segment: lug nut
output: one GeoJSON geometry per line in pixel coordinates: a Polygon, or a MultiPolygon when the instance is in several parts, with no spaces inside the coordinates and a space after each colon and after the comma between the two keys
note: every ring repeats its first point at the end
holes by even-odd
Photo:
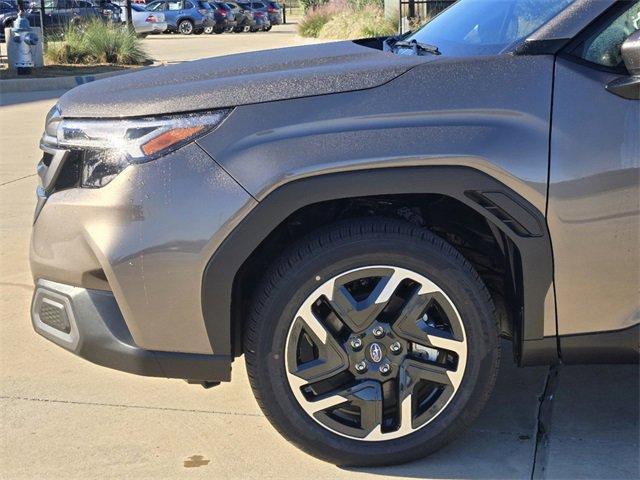
{"type": "Polygon", "coordinates": [[[355,337],[350,340],[350,344],[353,349],[356,350],[360,349],[362,346],[362,341],[360,338],[356,337],[355,337]]]}
{"type": "Polygon", "coordinates": [[[380,326],[373,328],[373,335],[377,338],[382,338],[385,334],[384,328],[380,326]]]}
{"type": "Polygon", "coordinates": [[[380,365],[379,370],[382,375],[389,373],[391,369],[391,366],[387,363],[380,365]]]}
{"type": "Polygon", "coordinates": [[[402,348],[401,344],[398,342],[394,342],[394,343],[389,346],[391,347],[389,347],[392,353],[396,353],[396,354],[400,352],[402,348]]]}
{"type": "Polygon", "coordinates": [[[361,373],[362,373],[366,371],[367,367],[366,363],[363,361],[359,362],[355,365],[356,372],[357,371],[361,373]]]}

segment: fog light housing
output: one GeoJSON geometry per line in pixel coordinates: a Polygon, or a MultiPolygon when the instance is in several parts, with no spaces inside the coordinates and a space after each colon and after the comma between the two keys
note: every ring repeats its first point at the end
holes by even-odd
{"type": "Polygon", "coordinates": [[[71,330],[71,327],[69,319],[66,313],[64,305],[47,298],[44,298],[41,303],[38,314],[41,321],[45,324],[50,326],[55,329],[68,334],[71,330]]]}

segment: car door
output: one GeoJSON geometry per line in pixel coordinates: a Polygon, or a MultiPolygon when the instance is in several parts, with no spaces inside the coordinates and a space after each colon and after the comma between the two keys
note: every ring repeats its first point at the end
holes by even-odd
{"type": "Polygon", "coordinates": [[[163,13],[168,24],[174,27],[176,26],[175,17],[170,14],[173,13],[169,11],[167,7],[167,2],[154,2],[146,6],[148,11],[159,12],[163,13]]]}
{"type": "Polygon", "coordinates": [[[640,146],[640,100],[621,98],[605,88],[611,81],[628,75],[621,56],[621,43],[640,26],[640,3],[620,2],[558,57],[555,69],[548,205],[548,220],[553,246],[558,329],[559,335],[568,335],[623,330],[640,322],[639,295],[640,266],[639,261],[640,203],[639,178],[640,146]]]}
{"type": "Polygon", "coordinates": [[[171,1],[166,3],[166,8],[165,15],[167,15],[169,19],[168,21],[173,25],[177,25],[179,19],[182,15],[184,8],[184,2],[180,0],[176,1],[171,1]]]}

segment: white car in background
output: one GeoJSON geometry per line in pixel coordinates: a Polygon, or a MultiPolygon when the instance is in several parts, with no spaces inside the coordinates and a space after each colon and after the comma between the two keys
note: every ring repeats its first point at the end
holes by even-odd
{"type": "MultiPolygon", "coordinates": [[[[145,36],[151,33],[163,33],[167,28],[167,24],[163,13],[157,12],[149,12],[144,5],[132,3],[132,17],[135,33],[141,36],[145,36]]],[[[125,7],[122,7],[123,11],[122,16],[124,23],[127,21],[125,7]]]]}

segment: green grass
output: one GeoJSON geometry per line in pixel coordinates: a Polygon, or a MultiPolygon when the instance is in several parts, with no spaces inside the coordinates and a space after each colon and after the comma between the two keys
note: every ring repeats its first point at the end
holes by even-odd
{"type": "Polygon", "coordinates": [[[123,27],[110,24],[97,20],[80,26],[72,25],[67,25],[59,38],[47,44],[45,55],[48,62],[54,64],[80,64],[84,65],[103,64],[126,65],[140,65],[146,63],[150,60],[148,55],[143,49],[140,41],[133,32],[123,27]]]}

